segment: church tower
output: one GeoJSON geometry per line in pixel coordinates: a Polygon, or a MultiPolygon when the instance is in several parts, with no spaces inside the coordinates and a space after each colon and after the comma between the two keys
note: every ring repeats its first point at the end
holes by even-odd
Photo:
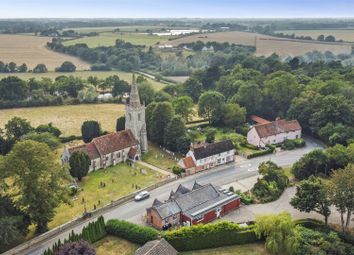
{"type": "Polygon", "coordinates": [[[130,129],[135,137],[140,143],[140,148],[142,153],[146,153],[148,150],[147,134],[145,118],[145,105],[141,104],[139,96],[138,87],[135,81],[135,76],[133,73],[133,78],[129,100],[129,102],[126,106],[125,113],[125,129],[130,129]]]}

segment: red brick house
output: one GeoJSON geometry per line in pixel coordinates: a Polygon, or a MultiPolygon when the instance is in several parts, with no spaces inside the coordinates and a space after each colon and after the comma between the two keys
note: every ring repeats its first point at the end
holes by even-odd
{"type": "Polygon", "coordinates": [[[237,195],[221,188],[215,187],[211,184],[201,185],[195,182],[191,190],[181,185],[177,188],[176,192],[171,191],[168,201],[162,202],[156,199],[153,203],[152,207],[147,208],[147,223],[158,229],[164,230],[171,227],[184,225],[187,226],[210,222],[238,208],[240,204],[240,197],[237,195]]]}

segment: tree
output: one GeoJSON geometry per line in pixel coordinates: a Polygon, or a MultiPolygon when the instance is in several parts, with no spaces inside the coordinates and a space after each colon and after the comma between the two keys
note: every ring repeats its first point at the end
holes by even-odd
{"type": "Polygon", "coordinates": [[[232,75],[228,75],[226,76],[222,76],[218,82],[217,80],[216,87],[217,91],[218,91],[224,95],[227,100],[237,93],[240,87],[246,84],[244,81],[240,80],[235,80],[235,79],[232,75]]]}
{"type": "Polygon", "coordinates": [[[198,105],[198,114],[203,117],[206,117],[211,124],[216,124],[222,117],[222,111],[225,104],[225,98],[221,93],[214,91],[208,91],[203,93],[200,97],[198,105]]]}
{"type": "Polygon", "coordinates": [[[289,213],[287,212],[283,212],[277,215],[272,215],[256,216],[255,225],[255,231],[259,238],[260,237],[265,236],[266,240],[265,245],[268,251],[274,254],[283,253],[291,254],[297,250],[298,246],[298,242],[296,226],[289,213]]]}
{"type": "Polygon", "coordinates": [[[50,123],[46,124],[48,125],[43,124],[38,126],[35,130],[37,133],[42,133],[47,132],[52,134],[57,137],[58,137],[62,134],[61,133],[60,129],[56,127],[50,122],[50,123]]]}
{"type": "Polygon", "coordinates": [[[82,138],[85,143],[88,143],[92,141],[92,139],[100,136],[101,132],[100,124],[96,121],[92,120],[88,121],[86,121],[82,124],[81,128],[82,138]]]}
{"type": "Polygon", "coordinates": [[[95,250],[91,247],[89,243],[83,240],[79,240],[81,241],[74,242],[70,242],[63,245],[55,254],[56,255],[96,255],[96,254],[95,250]]]}
{"type": "Polygon", "coordinates": [[[64,61],[66,62],[63,62],[61,66],[56,68],[55,71],[58,72],[74,72],[76,71],[76,67],[73,63],[69,61],[64,61]]]}
{"type": "Polygon", "coordinates": [[[238,104],[230,103],[228,104],[227,104],[225,108],[225,112],[223,118],[224,123],[227,127],[234,128],[238,127],[239,126],[244,123],[245,123],[246,119],[246,109],[242,107],[241,108],[238,104]]]}
{"type": "Polygon", "coordinates": [[[144,83],[139,84],[139,96],[142,103],[145,103],[145,105],[149,105],[153,100],[155,95],[155,92],[151,85],[148,83],[144,82],[144,83]]]}
{"type": "Polygon", "coordinates": [[[33,128],[30,123],[25,119],[18,117],[13,117],[12,119],[7,122],[7,124],[5,124],[6,134],[7,138],[16,140],[20,138],[22,136],[33,131],[33,128]]]}
{"type": "Polygon", "coordinates": [[[70,157],[69,163],[70,167],[70,169],[69,170],[72,177],[76,177],[80,182],[82,179],[82,177],[86,176],[89,170],[89,169],[91,162],[90,158],[89,157],[86,153],[82,152],[74,152],[70,157]]]}
{"type": "Polygon", "coordinates": [[[96,89],[93,85],[87,85],[87,86],[78,92],[78,96],[77,96],[80,101],[80,102],[87,103],[91,103],[95,102],[98,96],[98,92],[97,94],[96,89]]]}
{"type": "Polygon", "coordinates": [[[177,151],[177,142],[178,138],[185,136],[186,132],[186,129],[185,124],[182,118],[178,115],[175,115],[167,125],[164,131],[164,146],[169,150],[173,151],[177,151]]]}
{"type": "Polygon", "coordinates": [[[26,82],[17,77],[13,76],[9,76],[9,77],[1,79],[0,84],[0,99],[7,100],[22,100],[26,98],[28,94],[28,87],[26,82]]]}
{"type": "Polygon", "coordinates": [[[24,63],[18,67],[18,72],[23,73],[27,72],[28,68],[26,64],[24,63]]]}
{"type": "Polygon", "coordinates": [[[216,132],[217,132],[215,128],[210,128],[208,129],[207,129],[206,133],[206,137],[205,142],[210,143],[214,143],[215,139],[216,132]]]}
{"type": "Polygon", "coordinates": [[[317,38],[318,41],[324,41],[325,37],[324,35],[319,35],[317,38]]]}
{"type": "Polygon", "coordinates": [[[21,137],[21,140],[31,140],[47,144],[49,148],[50,147],[53,150],[57,149],[60,145],[61,143],[58,137],[57,137],[52,134],[47,132],[39,133],[32,132],[27,134],[26,134],[21,137]]]}
{"type": "Polygon", "coordinates": [[[330,197],[331,202],[334,204],[341,216],[341,224],[343,232],[347,232],[351,219],[351,217],[354,211],[354,164],[350,164],[343,169],[340,169],[332,173],[330,182],[328,186],[330,197]],[[346,214],[346,217],[343,216],[346,214]]]}
{"type": "Polygon", "coordinates": [[[172,118],[174,113],[173,110],[171,103],[167,102],[159,102],[161,103],[157,103],[152,113],[151,118],[150,125],[150,129],[148,129],[150,133],[151,140],[156,143],[162,145],[164,141],[165,131],[165,129],[172,118]]]}
{"type": "Polygon", "coordinates": [[[33,73],[44,73],[48,72],[48,70],[46,66],[47,65],[42,64],[38,64],[33,70],[33,73]]]}
{"type": "Polygon", "coordinates": [[[195,78],[189,78],[188,80],[184,82],[182,90],[184,94],[188,95],[189,96],[193,99],[194,102],[197,102],[202,92],[203,88],[201,83],[195,78]]]}
{"type": "Polygon", "coordinates": [[[16,143],[10,153],[5,156],[1,171],[5,172],[7,176],[13,180],[12,186],[9,188],[11,193],[15,191],[17,195],[15,202],[16,207],[23,208],[24,212],[30,216],[31,221],[35,223],[37,233],[42,233],[48,230],[47,224],[54,217],[55,210],[60,203],[66,201],[66,197],[67,191],[64,184],[65,173],[59,164],[55,153],[51,151],[49,147],[45,144],[34,141],[22,141],[16,143]]]}
{"type": "Polygon", "coordinates": [[[246,108],[248,114],[257,114],[262,108],[263,99],[263,95],[262,91],[258,85],[253,83],[249,84],[247,84],[241,85],[239,89],[237,94],[236,94],[231,98],[230,102],[235,103],[237,103],[242,106],[246,108]]]}
{"type": "Polygon", "coordinates": [[[189,136],[185,135],[181,137],[178,137],[176,141],[177,151],[182,154],[186,154],[189,151],[191,143],[191,138],[189,136]]]}
{"type": "Polygon", "coordinates": [[[130,91],[130,87],[129,83],[123,80],[119,80],[115,82],[114,82],[112,87],[112,95],[115,97],[121,95],[130,91]]]}
{"type": "Polygon", "coordinates": [[[325,224],[327,224],[330,213],[331,213],[330,208],[331,203],[330,201],[328,192],[324,184],[321,179],[317,177],[312,176],[307,180],[302,181],[298,187],[297,185],[297,190],[295,196],[291,199],[290,204],[295,208],[302,212],[306,212],[308,213],[312,211],[316,212],[324,216],[325,220],[325,224]]]}
{"type": "Polygon", "coordinates": [[[120,131],[125,130],[125,116],[122,116],[118,118],[116,124],[116,131],[120,131]]]}
{"type": "Polygon", "coordinates": [[[191,116],[193,113],[193,101],[191,97],[187,96],[181,96],[172,101],[172,105],[174,109],[176,114],[182,116],[182,118],[186,121],[190,120],[191,116]]]}

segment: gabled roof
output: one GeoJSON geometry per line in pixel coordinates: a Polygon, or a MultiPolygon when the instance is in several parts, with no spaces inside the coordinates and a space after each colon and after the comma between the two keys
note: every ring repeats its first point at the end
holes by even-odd
{"type": "Polygon", "coordinates": [[[205,144],[205,145],[194,149],[194,156],[196,160],[202,159],[225,152],[229,151],[234,149],[234,146],[231,140],[225,140],[223,141],[210,144],[205,144]]]}
{"type": "Polygon", "coordinates": [[[252,115],[251,114],[250,119],[259,124],[264,124],[271,123],[271,122],[265,119],[255,115],[252,115]]]}
{"type": "Polygon", "coordinates": [[[152,206],[154,207],[155,206],[159,206],[163,204],[162,202],[157,199],[155,199],[152,206]]]}
{"type": "Polygon", "coordinates": [[[277,120],[270,123],[255,125],[254,127],[259,137],[262,138],[283,133],[300,130],[302,129],[298,121],[296,120],[289,120],[291,121],[283,120],[277,120]]]}
{"type": "Polygon", "coordinates": [[[147,242],[144,246],[140,247],[134,254],[135,255],[177,255],[178,253],[174,248],[174,247],[169,244],[165,239],[161,239],[159,240],[155,240],[147,242]]]}
{"type": "Polygon", "coordinates": [[[191,156],[187,156],[189,157],[186,157],[182,159],[183,161],[184,167],[187,169],[191,168],[196,167],[195,163],[192,157],[191,156]]]}
{"type": "Polygon", "coordinates": [[[182,211],[175,201],[170,201],[168,202],[167,202],[157,206],[153,206],[152,208],[154,208],[157,212],[161,218],[162,219],[164,219],[172,215],[174,215],[182,211]]]}
{"type": "Polygon", "coordinates": [[[180,195],[190,192],[191,190],[187,188],[181,184],[180,184],[177,189],[175,193],[173,194],[176,195],[180,195]]]}
{"type": "Polygon", "coordinates": [[[73,147],[68,149],[69,153],[72,154],[73,152],[80,151],[86,153],[90,158],[92,160],[96,159],[108,154],[127,148],[134,146],[139,144],[138,140],[135,139],[133,134],[132,134],[131,130],[125,130],[123,131],[117,132],[95,138],[89,143],[73,147]]]}
{"type": "Polygon", "coordinates": [[[193,190],[195,190],[200,188],[204,186],[200,184],[195,181],[193,185],[192,191],[193,190]]]}

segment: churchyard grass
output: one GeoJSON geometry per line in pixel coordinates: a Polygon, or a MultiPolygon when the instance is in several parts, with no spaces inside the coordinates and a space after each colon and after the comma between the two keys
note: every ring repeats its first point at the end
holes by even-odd
{"type": "Polygon", "coordinates": [[[115,166],[110,167],[106,169],[101,169],[91,173],[84,177],[82,181],[77,183],[81,189],[76,198],[71,201],[71,205],[63,204],[56,209],[56,214],[52,221],[49,223],[49,227],[53,228],[62,224],[76,217],[82,216],[85,205],[88,212],[94,209],[94,204],[98,208],[104,206],[112,201],[136,191],[135,185],[143,188],[162,180],[157,175],[157,173],[149,169],[145,168],[144,173],[140,173],[140,171],[133,168],[124,163],[122,163],[115,166]]]}
{"type": "Polygon", "coordinates": [[[111,236],[108,236],[103,239],[93,244],[94,247],[97,255],[133,255],[135,251],[135,250],[139,248],[139,246],[126,240],[111,236]]]}
{"type": "MultiPolygon", "coordinates": [[[[172,166],[177,165],[177,161],[176,160],[175,161],[173,156],[164,151],[158,146],[151,143],[149,143],[149,149],[148,153],[147,153],[142,156],[142,161],[143,161],[159,168],[172,172],[172,166]]],[[[175,157],[180,158],[180,155],[175,155],[175,157]]]]}

